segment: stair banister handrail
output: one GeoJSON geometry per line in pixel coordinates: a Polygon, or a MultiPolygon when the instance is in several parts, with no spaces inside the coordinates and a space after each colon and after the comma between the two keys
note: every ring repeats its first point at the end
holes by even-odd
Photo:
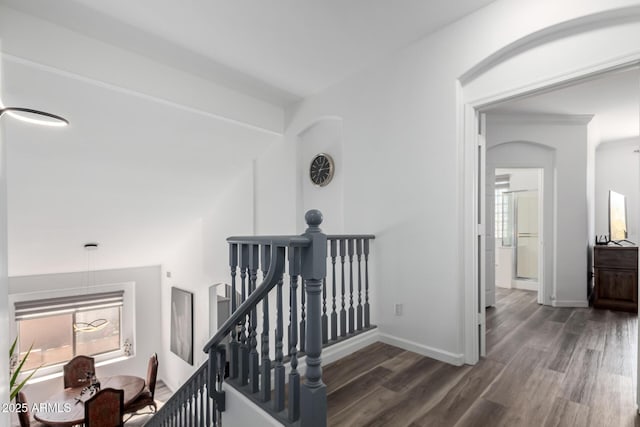
{"type": "Polygon", "coordinates": [[[233,236],[226,239],[227,243],[240,244],[273,245],[281,247],[306,247],[311,244],[311,240],[305,236],[233,236]]]}
{"type": "Polygon", "coordinates": [[[350,239],[361,239],[365,240],[366,239],[373,240],[376,238],[375,235],[371,234],[338,234],[336,235],[327,235],[327,240],[350,239]]]}
{"type": "Polygon", "coordinates": [[[307,246],[311,243],[310,239],[302,237],[265,236],[257,237],[232,237],[226,240],[231,243],[246,244],[267,244],[271,246],[271,258],[269,268],[267,275],[262,282],[224,323],[207,343],[202,350],[207,354],[211,349],[219,344],[241,320],[244,316],[248,315],[252,308],[266,297],[273,287],[277,284],[278,280],[284,273],[285,259],[284,248],[288,246],[303,247],[307,246]]]}

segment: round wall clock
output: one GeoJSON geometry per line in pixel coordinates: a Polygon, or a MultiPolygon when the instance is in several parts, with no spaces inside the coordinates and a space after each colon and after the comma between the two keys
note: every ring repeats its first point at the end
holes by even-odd
{"type": "Polygon", "coordinates": [[[321,187],[327,186],[332,179],[334,174],[334,163],[332,158],[328,154],[320,153],[315,155],[311,162],[309,172],[309,176],[314,185],[321,187]]]}

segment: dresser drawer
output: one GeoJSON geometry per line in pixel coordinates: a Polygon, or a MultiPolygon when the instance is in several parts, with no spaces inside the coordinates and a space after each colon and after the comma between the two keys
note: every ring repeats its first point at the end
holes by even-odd
{"type": "Polygon", "coordinates": [[[613,269],[636,269],[638,265],[638,247],[621,247],[599,246],[595,246],[594,251],[594,267],[597,268],[601,267],[613,269]]]}

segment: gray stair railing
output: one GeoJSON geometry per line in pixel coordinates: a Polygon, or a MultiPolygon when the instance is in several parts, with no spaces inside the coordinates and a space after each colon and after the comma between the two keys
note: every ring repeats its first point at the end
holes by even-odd
{"type": "Polygon", "coordinates": [[[231,315],[203,348],[210,358],[172,397],[146,425],[153,426],[219,426],[225,406],[224,382],[238,390],[285,426],[326,427],[326,388],[322,380],[321,355],[323,347],[343,340],[372,328],[369,307],[369,245],[372,235],[327,236],[321,232],[322,213],[312,209],[304,216],[309,228],[300,236],[257,236],[228,238],[231,281],[231,315]],[[299,358],[305,355],[304,383],[298,368],[299,358]],[[283,306],[284,291],[288,291],[289,307],[283,306]],[[345,275],[345,260],[349,263],[349,281],[345,275]],[[345,296],[350,300],[348,315],[345,306],[345,296]],[[331,282],[326,277],[328,264],[331,271],[331,282]],[[336,274],[336,265],[340,261],[341,275],[336,274]],[[290,363],[290,372],[286,376],[285,363],[290,363]],[[342,303],[342,310],[338,314],[337,301],[342,303]],[[286,344],[284,329],[288,317],[286,344]],[[327,314],[327,299],[332,312],[327,314]],[[228,345],[221,343],[229,336],[228,345]]]}

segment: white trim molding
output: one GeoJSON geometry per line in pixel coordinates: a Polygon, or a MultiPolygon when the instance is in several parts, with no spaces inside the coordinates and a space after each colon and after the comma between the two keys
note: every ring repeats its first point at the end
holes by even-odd
{"type": "Polygon", "coordinates": [[[588,300],[553,300],[552,303],[552,307],[557,307],[588,308],[589,306],[588,300]]]}
{"type": "Polygon", "coordinates": [[[428,357],[447,363],[457,366],[462,366],[465,362],[464,354],[460,353],[456,354],[440,349],[435,348],[401,338],[396,337],[383,333],[379,333],[379,341],[391,345],[428,357]]]}
{"type": "MultiPolygon", "coordinates": [[[[339,343],[330,346],[323,349],[321,354],[322,362],[322,366],[332,363],[345,357],[367,346],[380,341],[378,329],[377,328],[363,333],[339,343]]],[[[300,361],[305,361],[305,357],[301,357],[300,361]]]]}
{"type": "Polygon", "coordinates": [[[534,124],[571,125],[586,125],[593,119],[594,115],[590,114],[571,115],[567,114],[553,114],[531,113],[491,113],[491,121],[494,123],[504,123],[521,125],[534,124]]]}

